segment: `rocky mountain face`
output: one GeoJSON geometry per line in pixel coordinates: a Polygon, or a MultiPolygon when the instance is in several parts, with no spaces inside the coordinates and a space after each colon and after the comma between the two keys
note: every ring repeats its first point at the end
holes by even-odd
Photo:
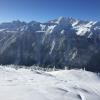
{"type": "Polygon", "coordinates": [[[34,64],[37,65],[45,67],[52,67],[54,66],[58,68],[65,68],[63,67],[67,66],[70,68],[81,68],[85,67],[88,70],[95,71],[99,71],[100,73],[100,22],[86,21],[79,20],[71,18],[60,17],[60,18],[43,23],[33,21],[28,23],[24,22],[16,21],[14,21],[10,23],[4,23],[0,24],[0,64],[10,64],[25,65],[30,66],[34,64]]]}

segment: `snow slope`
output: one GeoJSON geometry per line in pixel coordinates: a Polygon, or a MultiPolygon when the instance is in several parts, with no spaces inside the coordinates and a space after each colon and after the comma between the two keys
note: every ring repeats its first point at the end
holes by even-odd
{"type": "Polygon", "coordinates": [[[95,74],[94,73],[81,70],[66,70],[47,72],[39,71],[28,69],[21,68],[16,70],[13,68],[4,67],[0,66],[0,100],[100,100],[100,81],[99,77],[95,74]]]}

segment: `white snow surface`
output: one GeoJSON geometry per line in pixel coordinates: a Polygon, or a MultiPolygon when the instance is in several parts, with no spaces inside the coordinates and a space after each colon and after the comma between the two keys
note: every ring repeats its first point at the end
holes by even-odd
{"type": "Polygon", "coordinates": [[[48,26],[48,28],[46,34],[46,35],[50,34],[55,30],[53,29],[57,26],[55,25],[51,25],[53,26],[48,26]]]}
{"type": "Polygon", "coordinates": [[[76,23],[74,23],[74,25],[72,25],[77,30],[77,33],[76,34],[81,36],[84,36],[86,33],[91,31],[91,27],[96,24],[97,22],[90,21],[89,23],[86,24],[82,24],[82,25],[77,25],[78,22],[76,21],[76,23]],[[75,25],[76,25],[76,26],[75,25]]]}
{"type": "Polygon", "coordinates": [[[65,31],[66,30],[62,30],[61,33],[63,35],[65,31]]]}
{"type": "Polygon", "coordinates": [[[50,52],[48,53],[51,54],[55,46],[55,40],[53,40],[50,52]]]}
{"type": "Polygon", "coordinates": [[[5,29],[0,29],[0,32],[7,30],[5,29]]]}
{"type": "Polygon", "coordinates": [[[100,100],[100,80],[98,76],[94,73],[81,70],[62,70],[56,71],[46,72],[35,70],[21,68],[16,70],[17,69],[1,66],[0,67],[0,100],[100,100]]]}

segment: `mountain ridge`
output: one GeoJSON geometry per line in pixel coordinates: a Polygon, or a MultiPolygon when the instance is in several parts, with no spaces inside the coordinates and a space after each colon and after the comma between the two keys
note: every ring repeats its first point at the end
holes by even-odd
{"type": "Polygon", "coordinates": [[[0,24],[0,64],[12,64],[25,65],[30,66],[34,64],[41,66],[48,67],[52,67],[54,66],[58,68],[64,68],[65,66],[69,66],[69,68],[81,68],[85,67],[88,70],[95,71],[99,71],[100,73],[100,67],[99,69],[100,63],[100,45],[99,47],[100,41],[100,22],[94,21],[86,21],[78,20],[73,18],[59,17],[60,18],[49,21],[45,23],[35,22],[37,21],[32,21],[28,23],[19,21],[14,21],[10,23],[4,23],[0,24]]]}

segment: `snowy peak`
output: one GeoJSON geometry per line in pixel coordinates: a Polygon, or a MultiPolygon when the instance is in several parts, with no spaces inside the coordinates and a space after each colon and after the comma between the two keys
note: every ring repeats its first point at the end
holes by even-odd
{"type": "Polygon", "coordinates": [[[67,17],[69,18],[63,17],[59,17],[59,18],[45,23],[35,22],[37,21],[32,21],[28,23],[19,21],[19,20],[14,21],[10,23],[11,22],[7,23],[4,23],[0,24],[0,32],[6,31],[7,32],[11,32],[9,31],[15,32],[15,30],[17,34],[18,31],[29,31],[44,32],[45,34],[49,34],[49,33],[51,34],[55,32],[59,32],[59,34],[62,30],[66,31],[66,30],[68,31],[73,30],[77,32],[74,34],[81,36],[87,36],[87,33],[94,33],[94,31],[100,30],[100,23],[98,22],[88,21],[84,21],[72,18],[73,17],[67,17]]]}
{"type": "MultiPolygon", "coordinates": [[[[76,34],[82,36],[83,36],[90,32],[91,33],[93,33],[94,27],[94,25],[98,22],[89,21],[91,22],[77,24],[75,25],[74,23],[73,27],[77,30],[76,34]]],[[[99,27],[100,27],[100,26],[99,25],[99,27]]]]}
{"type": "Polygon", "coordinates": [[[66,17],[59,17],[56,22],[58,24],[62,24],[66,23],[66,19],[67,21],[66,17]]]}
{"type": "Polygon", "coordinates": [[[72,24],[76,22],[78,20],[71,17],[66,18],[68,17],[61,17],[63,16],[59,17],[60,18],[56,19],[48,22],[59,24],[61,25],[72,24]]]}
{"type": "Polygon", "coordinates": [[[76,31],[75,34],[79,36],[86,36],[87,38],[90,37],[90,34],[94,33],[94,29],[96,32],[99,28],[100,30],[100,26],[99,22],[95,21],[85,21],[77,19],[75,19],[71,17],[65,18],[67,17],[58,17],[60,18],[47,22],[48,24],[47,23],[47,28],[49,28],[54,26],[56,27],[51,29],[53,30],[50,29],[50,33],[58,32],[58,30],[60,34],[60,31],[64,30],[64,31],[68,30],[66,31],[72,30],[76,31]],[[88,36],[87,34],[88,32],[88,36]]]}

